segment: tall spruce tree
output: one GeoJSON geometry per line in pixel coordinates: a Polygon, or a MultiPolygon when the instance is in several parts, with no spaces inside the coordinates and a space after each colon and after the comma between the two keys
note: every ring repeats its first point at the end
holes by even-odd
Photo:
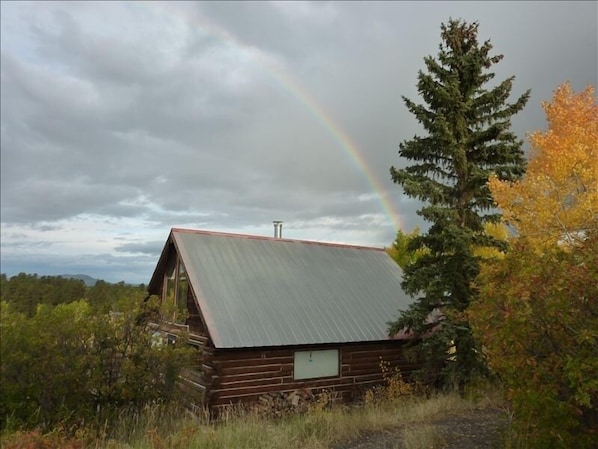
{"type": "Polygon", "coordinates": [[[480,45],[477,38],[478,24],[452,19],[441,25],[441,42],[437,59],[430,56],[423,58],[428,72],[419,71],[417,88],[426,104],[417,104],[403,96],[404,103],[428,134],[424,136],[415,136],[399,145],[399,156],[413,164],[398,169],[393,166],[390,170],[393,181],[401,186],[408,196],[419,199],[425,204],[417,213],[430,223],[428,231],[411,240],[410,250],[425,249],[422,256],[404,269],[403,289],[417,300],[390,323],[390,334],[407,329],[414,335],[413,344],[419,355],[425,358],[424,374],[440,374],[434,379],[444,385],[457,383],[461,389],[477,373],[484,370],[485,365],[470,328],[466,311],[478,295],[474,282],[479,270],[479,261],[473,252],[476,246],[501,247],[504,243],[485,234],[483,224],[500,220],[487,184],[490,175],[495,174],[500,180],[517,180],[525,173],[525,161],[521,142],[510,130],[510,118],[524,107],[531,92],[526,92],[513,103],[509,102],[514,76],[488,87],[495,74],[487,70],[502,59],[503,55],[489,55],[492,46],[488,40],[480,45]]]}

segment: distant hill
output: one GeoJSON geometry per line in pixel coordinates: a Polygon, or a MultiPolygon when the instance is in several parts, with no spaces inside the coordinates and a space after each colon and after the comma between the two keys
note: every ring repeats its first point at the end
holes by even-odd
{"type": "Polygon", "coordinates": [[[82,280],[85,284],[86,286],[91,287],[95,285],[98,279],[96,279],[90,276],[82,274],[64,274],[59,276],[67,279],[71,278],[73,279],[82,280]]]}

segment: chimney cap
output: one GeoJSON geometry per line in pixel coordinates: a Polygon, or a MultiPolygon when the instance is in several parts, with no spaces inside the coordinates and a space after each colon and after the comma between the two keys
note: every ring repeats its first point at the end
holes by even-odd
{"type": "Polygon", "coordinates": [[[273,220],[274,230],[274,237],[277,238],[281,238],[282,236],[282,226],[283,222],[279,220],[275,220],[274,222],[273,220]]]}

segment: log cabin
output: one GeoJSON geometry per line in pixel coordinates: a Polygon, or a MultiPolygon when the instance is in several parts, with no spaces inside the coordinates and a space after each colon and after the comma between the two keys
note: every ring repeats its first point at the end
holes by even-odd
{"type": "Polygon", "coordinates": [[[184,331],[189,343],[199,348],[196,368],[183,371],[180,384],[191,408],[217,409],[233,404],[255,402],[265,394],[329,390],[346,402],[356,399],[367,389],[383,381],[382,362],[391,370],[397,368],[406,373],[418,368],[404,356],[404,340],[388,337],[388,322],[412,301],[401,288],[402,271],[384,249],[281,238],[280,223],[275,222],[275,237],[255,236],[172,228],[148,286],[148,293],[179,308],[171,322],[156,324],[156,331],[172,339],[184,331]]]}

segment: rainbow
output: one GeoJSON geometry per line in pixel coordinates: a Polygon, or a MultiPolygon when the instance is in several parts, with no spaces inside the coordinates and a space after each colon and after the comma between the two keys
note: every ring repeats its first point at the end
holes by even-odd
{"type": "Polygon", "coordinates": [[[132,5],[144,5],[145,7],[159,9],[158,14],[175,16],[179,19],[197,28],[204,33],[216,38],[237,50],[241,51],[260,63],[269,75],[274,79],[314,116],[318,123],[328,131],[357,168],[364,176],[371,189],[376,193],[379,202],[384,213],[389,219],[394,231],[404,228],[400,215],[391,201],[390,196],[379,179],[369,167],[365,160],[363,154],[347,133],[301,84],[298,80],[291,76],[289,72],[272,58],[256,49],[245,44],[227,30],[195,15],[192,17],[182,12],[174,4],[165,4],[161,2],[143,2],[132,5]]]}

